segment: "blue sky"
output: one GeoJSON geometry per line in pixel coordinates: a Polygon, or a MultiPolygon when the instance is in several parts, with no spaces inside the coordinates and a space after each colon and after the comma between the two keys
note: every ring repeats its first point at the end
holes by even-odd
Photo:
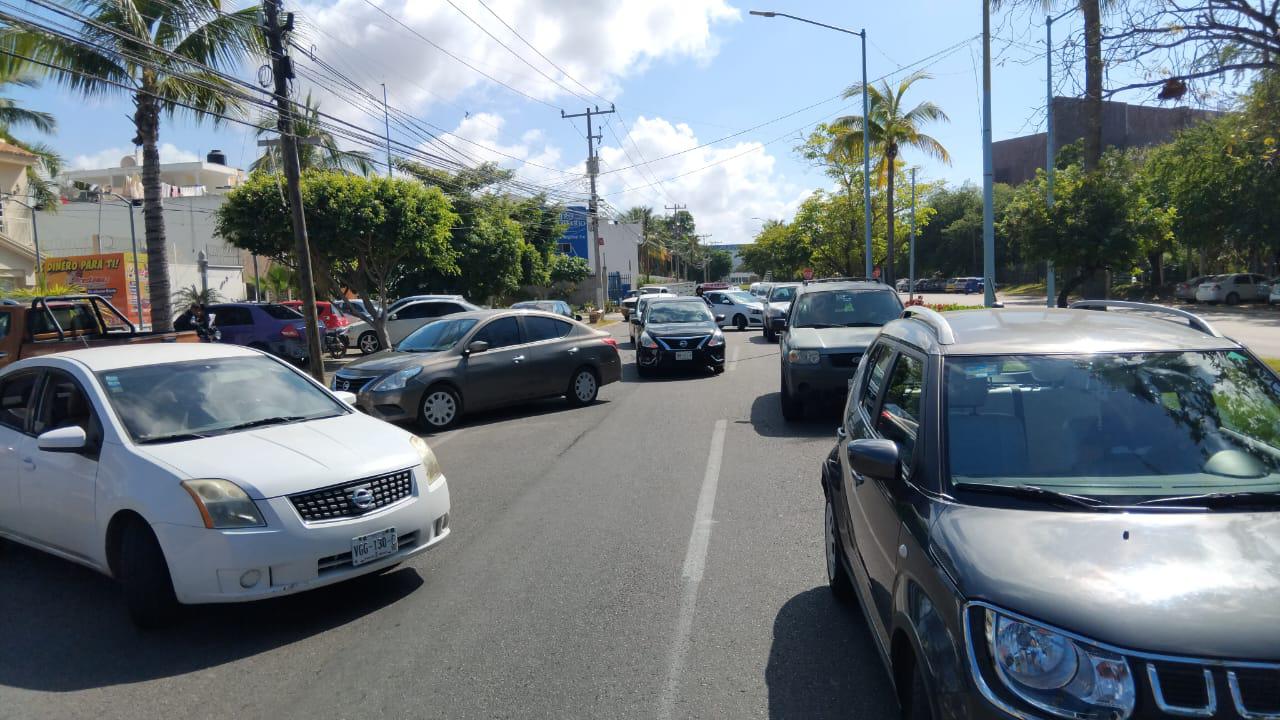
{"type": "MultiPolygon", "coordinates": [[[[603,135],[601,190],[610,206],[686,204],[715,244],[748,241],[760,223],[752,218],[786,218],[807,193],[828,183],[791,151],[812,124],[860,108],[856,101],[827,101],[860,77],[858,38],[790,21],[749,16],[748,9],[770,9],[869,32],[868,74],[895,80],[920,66],[915,63],[952,48],[922,66],[935,77],[916,85],[910,98],[937,102],[952,119],[928,130],[952,152],[952,166],[908,153],[907,162],[919,163],[921,180],[981,181],[979,2],[904,0],[888,3],[758,1],[760,6],[731,4],[722,0],[483,0],[375,0],[383,10],[481,70],[542,101],[529,100],[451,59],[374,9],[367,0],[301,4],[298,41],[377,96],[386,81],[393,107],[472,142],[443,137],[474,159],[493,159],[517,170],[521,179],[579,193],[586,184],[577,178],[586,151],[583,122],[562,120],[558,111],[581,112],[587,93],[575,80],[617,103],[603,135]],[[494,12],[571,76],[566,78],[502,25],[494,12]],[[817,103],[814,107],[708,147],[695,147],[817,103]],[[560,82],[558,87],[515,57],[516,53],[560,82]],[[510,51],[476,27],[477,22],[508,46],[510,51]],[[642,159],[656,162],[625,170],[642,159]]],[[[1037,11],[995,17],[994,134],[996,140],[1042,130],[1044,97],[1043,23],[1037,11]]],[[[133,151],[128,98],[87,101],[53,86],[33,90],[11,90],[25,105],[55,113],[61,130],[49,140],[73,165],[102,167],[133,151]]],[[[234,123],[216,127],[180,117],[161,126],[165,159],[192,159],[217,147],[235,164],[246,168],[258,152],[252,132],[234,123]]],[[[316,86],[324,110],[380,135],[381,120],[351,105],[351,93],[334,95],[316,86]]],[[[420,133],[393,127],[397,141],[434,150],[442,147],[420,133]]],[[[1054,29],[1060,38],[1075,27],[1069,19],[1054,29]]],[[[252,81],[257,68],[244,68],[239,76],[252,81]]],[[[1075,92],[1068,77],[1060,91],[1075,92]]],[[[304,78],[297,89],[313,88],[304,78]]]]}

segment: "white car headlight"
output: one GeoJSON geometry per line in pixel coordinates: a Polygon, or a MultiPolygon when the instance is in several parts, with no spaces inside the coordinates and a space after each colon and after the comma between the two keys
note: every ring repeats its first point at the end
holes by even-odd
{"type": "Polygon", "coordinates": [[[424,474],[427,479],[428,484],[434,484],[442,475],[442,471],[435,455],[426,442],[421,438],[413,435],[410,439],[410,443],[419,454],[423,468],[424,474]]]}
{"type": "Polygon", "coordinates": [[[656,341],[646,332],[642,332],[639,337],[640,345],[643,347],[652,349],[658,347],[656,341]]]}
{"type": "Polygon", "coordinates": [[[799,350],[793,349],[788,352],[787,357],[788,362],[800,365],[812,365],[820,362],[820,353],[816,350],[799,350]]]}
{"type": "Polygon", "coordinates": [[[723,333],[718,330],[711,335],[706,344],[709,347],[715,347],[723,345],[725,341],[723,333]]]}
{"type": "Polygon", "coordinates": [[[1073,719],[1122,720],[1132,713],[1135,703],[1135,684],[1126,660],[1120,656],[1031,622],[1011,617],[988,608],[985,612],[985,631],[987,646],[995,672],[1006,688],[1022,700],[1039,709],[1057,716],[1073,719]]]}
{"type": "Polygon", "coordinates": [[[184,481],[180,484],[191,496],[196,504],[206,528],[213,529],[229,529],[265,526],[265,522],[257,506],[244,490],[231,481],[220,479],[194,479],[184,481]]]}
{"type": "Polygon", "coordinates": [[[403,389],[408,381],[421,373],[423,367],[415,366],[398,371],[374,383],[369,390],[388,391],[403,389]]]}

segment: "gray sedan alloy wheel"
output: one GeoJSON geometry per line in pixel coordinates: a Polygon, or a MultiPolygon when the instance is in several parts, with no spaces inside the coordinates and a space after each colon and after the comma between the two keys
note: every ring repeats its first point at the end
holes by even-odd
{"type": "Polygon", "coordinates": [[[371,331],[367,331],[360,336],[358,340],[358,344],[360,351],[364,354],[372,354],[376,352],[380,349],[380,343],[375,332],[371,331]]]}
{"type": "Polygon", "coordinates": [[[459,413],[459,400],[455,392],[448,388],[442,387],[429,388],[424,395],[422,402],[421,417],[423,424],[427,427],[434,430],[441,430],[450,427],[457,421],[459,413]]]}

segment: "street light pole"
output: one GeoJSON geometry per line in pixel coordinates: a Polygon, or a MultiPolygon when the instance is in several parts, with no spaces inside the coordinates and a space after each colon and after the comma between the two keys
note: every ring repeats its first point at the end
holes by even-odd
{"type": "Polygon", "coordinates": [[[125,204],[129,214],[132,255],[132,259],[135,281],[135,301],[137,308],[137,316],[139,329],[144,325],[141,289],[142,280],[139,272],[138,251],[132,201],[114,192],[106,193],[116,198],[125,204]]]}
{"type": "Polygon", "coordinates": [[[993,194],[994,178],[992,148],[990,27],[990,0],[982,0],[983,42],[983,78],[982,118],[983,187],[984,306],[993,307],[996,303],[994,274],[995,270],[994,253],[994,223],[993,194]]]}
{"type": "Polygon", "coordinates": [[[856,31],[780,12],[750,10],[749,14],[767,18],[782,17],[859,37],[861,41],[863,128],[864,239],[864,266],[866,278],[873,275],[872,249],[872,213],[871,202],[869,150],[869,92],[867,76],[867,37],[865,28],[856,31]]]}
{"type": "MultiPolygon", "coordinates": [[[[1046,201],[1048,209],[1052,209],[1054,202],[1054,182],[1056,159],[1055,134],[1053,108],[1052,23],[1068,15],[1073,10],[1067,10],[1055,18],[1051,15],[1046,15],[1046,67],[1047,71],[1046,98],[1046,201]]],[[[1056,306],[1055,271],[1052,259],[1047,261],[1046,291],[1046,306],[1051,307],[1056,306]]]]}
{"type": "Polygon", "coordinates": [[[910,217],[911,223],[911,232],[909,258],[909,289],[910,297],[914,299],[915,277],[916,224],[916,169],[914,166],[911,170],[911,213],[910,217]]]}

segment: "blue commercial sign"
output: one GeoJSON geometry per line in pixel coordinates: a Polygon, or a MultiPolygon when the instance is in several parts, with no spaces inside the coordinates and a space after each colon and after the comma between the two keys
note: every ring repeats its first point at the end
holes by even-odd
{"type": "Polygon", "coordinates": [[[558,245],[560,251],[567,255],[589,259],[588,248],[588,208],[580,206],[565,207],[559,220],[568,226],[558,245]]]}

